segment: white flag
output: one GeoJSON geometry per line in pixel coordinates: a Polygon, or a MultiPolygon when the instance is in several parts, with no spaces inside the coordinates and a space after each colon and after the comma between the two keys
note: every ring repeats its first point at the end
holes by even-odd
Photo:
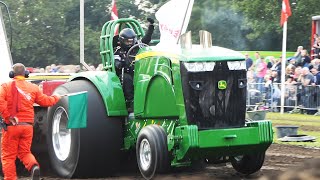
{"type": "Polygon", "coordinates": [[[159,23],[160,35],[161,33],[160,39],[160,43],[158,44],[164,45],[173,44],[177,44],[180,35],[186,32],[186,31],[190,18],[194,0],[171,0],[167,2],[167,3],[160,7],[160,9],[156,12],[155,16],[159,23]]]}

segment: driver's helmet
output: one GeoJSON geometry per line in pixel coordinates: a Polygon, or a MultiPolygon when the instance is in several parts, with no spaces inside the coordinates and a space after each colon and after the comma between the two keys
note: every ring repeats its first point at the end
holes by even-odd
{"type": "Polygon", "coordinates": [[[125,28],[120,31],[119,36],[120,45],[123,49],[128,50],[135,44],[137,40],[136,39],[136,34],[132,29],[128,28],[125,28]]]}

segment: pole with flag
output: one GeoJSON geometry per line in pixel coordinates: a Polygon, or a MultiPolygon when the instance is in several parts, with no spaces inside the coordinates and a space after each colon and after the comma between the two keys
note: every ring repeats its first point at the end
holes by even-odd
{"type": "Polygon", "coordinates": [[[282,115],[284,112],[284,106],[285,88],[285,76],[286,58],[286,52],[287,34],[287,21],[289,17],[290,17],[292,13],[291,11],[290,4],[289,0],[283,0],[282,3],[281,18],[280,25],[283,26],[283,34],[282,51],[281,70],[281,111],[280,111],[282,115]]]}
{"type": "MultiPolygon", "coordinates": [[[[111,16],[111,20],[115,20],[119,19],[118,14],[116,3],[116,0],[112,0],[111,16]]],[[[116,28],[115,35],[118,34],[118,25],[116,28]]]]}

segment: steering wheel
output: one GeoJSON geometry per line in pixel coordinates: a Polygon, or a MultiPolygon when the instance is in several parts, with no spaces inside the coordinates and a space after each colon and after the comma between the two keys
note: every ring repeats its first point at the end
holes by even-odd
{"type": "Polygon", "coordinates": [[[132,59],[136,57],[136,54],[132,55],[130,55],[133,50],[137,47],[141,48],[150,46],[146,44],[141,42],[138,42],[138,43],[132,46],[128,51],[126,55],[127,59],[130,64],[130,66],[132,65],[134,61],[132,59]]]}

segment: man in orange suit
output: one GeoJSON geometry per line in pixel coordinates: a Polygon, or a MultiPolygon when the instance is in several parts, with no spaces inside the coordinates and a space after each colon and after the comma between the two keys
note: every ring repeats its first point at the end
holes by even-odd
{"type": "Polygon", "coordinates": [[[33,180],[40,179],[40,168],[37,161],[31,152],[31,146],[33,135],[34,113],[33,103],[37,103],[41,106],[51,106],[57,103],[61,97],[56,95],[48,96],[42,93],[38,86],[26,81],[25,79],[29,74],[24,65],[20,63],[14,65],[12,70],[9,75],[13,80],[9,82],[2,84],[0,88],[0,115],[4,120],[5,125],[7,126],[6,131],[3,127],[2,131],[1,148],[2,152],[1,156],[2,168],[4,175],[4,180],[17,180],[15,161],[17,157],[22,161],[24,165],[30,172],[33,180]]]}

